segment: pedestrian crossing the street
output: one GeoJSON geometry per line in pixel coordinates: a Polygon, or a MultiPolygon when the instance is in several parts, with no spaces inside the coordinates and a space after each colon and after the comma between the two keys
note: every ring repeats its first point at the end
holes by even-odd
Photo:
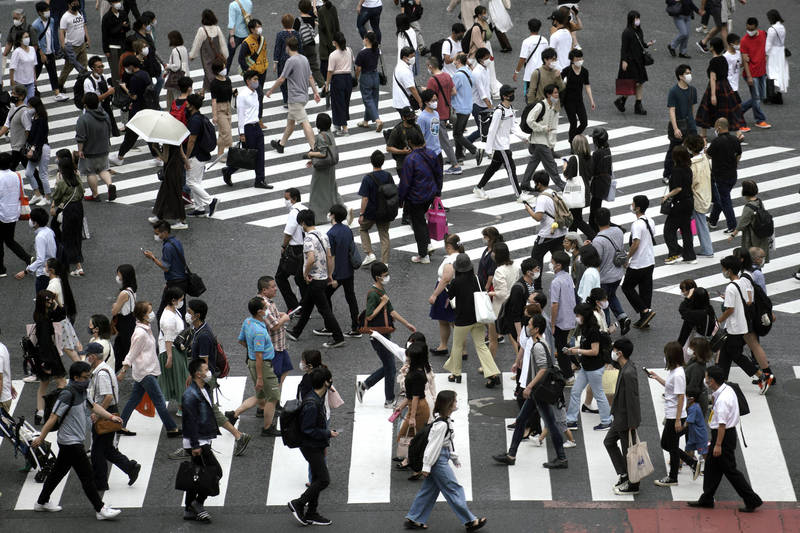
{"type": "MultiPolygon", "coordinates": [[[[658,203],[666,188],[661,182],[663,158],[669,141],[663,132],[627,123],[613,124],[589,121],[588,131],[600,125],[608,129],[618,194],[614,201],[603,204],[612,210],[612,221],[627,229],[634,218],[628,207],[634,194],[643,194],[652,200],[648,215],[656,221],[656,247],[655,290],[670,294],[679,294],[678,283],[686,278],[693,278],[714,293],[725,284],[717,262],[741,243],[740,238],[730,242],[722,227],[710,233],[716,253],[714,258],[699,257],[696,264],[662,264],[667,252],[662,236],[665,216],[658,214],[658,203]]],[[[769,263],[763,269],[776,312],[799,313],[800,283],[791,276],[800,264],[800,235],[793,230],[800,217],[794,208],[800,176],[800,155],[790,146],[744,147],[739,167],[739,179],[753,179],[759,186],[760,195],[775,221],[775,240],[769,263]]],[[[442,200],[451,211],[450,233],[457,233],[471,258],[478,259],[483,249],[481,229],[492,224],[503,234],[514,259],[518,261],[529,255],[537,232],[536,224],[514,198],[511,187],[502,170],[487,185],[488,200],[477,198],[472,192],[486,166],[478,167],[470,157],[462,167],[463,175],[445,177],[442,200]]],[[[310,173],[300,156],[309,149],[302,133],[296,130],[282,155],[268,148],[265,154],[267,181],[275,187],[272,191],[253,188],[254,171],[240,171],[233,175],[234,188],[226,187],[221,176],[223,161],[209,166],[203,185],[220,202],[213,218],[240,222],[266,228],[281,228],[287,220],[282,190],[296,186],[306,201],[310,185],[310,173]]],[[[356,127],[354,123],[362,118],[364,108],[360,93],[355,91],[351,100],[351,135],[336,139],[340,157],[336,170],[337,188],[347,207],[357,209],[360,205],[359,189],[362,177],[372,169],[368,157],[375,149],[386,150],[383,135],[356,127]]],[[[158,189],[157,168],[145,146],[140,142],[119,167],[113,167],[118,196],[116,203],[149,207],[154,203],[158,189]]],[[[71,99],[55,103],[44,76],[38,82],[50,115],[50,142],[52,149],[74,148],[74,124],[78,112],[71,99]]],[[[390,229],[392,261],[406,261],[416,250],[412,230],[397,221],[390,229]]],[[[280,137],[285,123],[285,111],[278,96],[265,100],[265,142],[280,137]]],[[[512,136],[512,149],[519,176],[523,173],[528,158],[527,145],[512,136]]],[[[391,93],[382,92],[379,105],[387,128],[395,124],[398,118],[391,105],[391,93]]],[[[554,149],[567,154],[569,147],[565,136],[568,125],[562,122],[558,130],[561,138],[554,149]]],[[[324,100],[317,104],[312,101],[306,106],[312,124],[318,113],[325,112],[324,100]]],[[[735,214],[740,215],[744,206],[738,186],[732,192],[735,214]]],[[[202,68],[189,72],[198,87],[202,77],[202,68]]],[[[388,156],[384,168],[394,174],[395,162],[388,156]]],[[[118,148],[122,137],[112,138],[112,152],[118,148]]],[[[231,76],[234,85],[241,83],[241,75],[231,76]]],[[[209,100],[201,112],[211,115],[209,100]]],[[[98,189],[104,199],[105,184],[98,189]]],[[[115,110],[120,125],[124,121],[115,110]]],[[[234,135],[237,120],[234,112],[234,135]]],[[[371,240],[378,241],[376,231],[371,240]]]]}
{"type": "MultiPolygon", "coordinates": [[[[578,446],[566,450],[569,469],[550,471],[540,465],[555,454],[549,439],[537,447],[535,436],[521,442],[515,466],[498,466],[487,452],[476,453],[480,439],[494,440],[505,433],[502,442],[509,444],[513,430],[505,428],[515,418],[481,415],[469,399],[466,372],[462,384],[447,382],[447,374],[436,374],[437,390],[456,390],[461,408],[454,413],[455,449],[461,461],[461,468],[454,469],[459,482],[465,487],[467,501],[482,501],[487,483],[492,483],[502,499],[513,501],[551,501],[566,493],[571,501],[695,501],[702,491],[703,476],[693,481],[690,469],[684,465],[679,474],[679,485],[668,488],[653,487],[652,482],[668,469],[668,455],[660,450],[659,440],[664,412],[663,387],[654,380],[640,390],[643,423],[637,434],[647,444],[656,473],[646,479],[638,496],[616,495],[611,488],[618,479],[602,442],[606,432],[592,430],[600,415],[581,413],[578,431],[572,431],[578,446]]],[[[391,411],[383,407],[383,386],[368,389],[363,402],[345,406],[332,412],[331,427],[343,433],[331,443],[327,460],[333,473],[338,471],[335,465],[347,465],[347,475],[333,475],[331,489],[324,494],[325,504],[405,504],[419,485],[405,480],[408,472],[396,473],[391,458],[395,453],[397,425],[386,421],[391,411]]],[[[223,471],[219,495],[208,499],[205,506],[216,507],[239,504],[281,506],[304,491],[309,469],[299,450],[286,448],[279,439],[256,439],[243,457],[233,457],[233,437],[224,432],[212,444],[223,471]]],[[[796,462],[784,454],[782,428],[773,417],[781,407],[758,392],[741,369],[733,368],[730,379],[740,384],[752,412],[742,417],[737,462],[755,490],[765,501],[796,502],[796,493],[791,477],[797,477],[796,462]]],[[[181,444],[162,435],[160,420],[134,413],[128,426],[137,436],[120,438],[119,450],[142,465],[138,480],[129,487],[126,476],[113,465],[110,470],[109,489],[103,494],[104,502],[117,508],[136,509],[158,506],[182,506],[182,494],[172,489],[179,462],[166,460],[166,454],[181,444]]],[[[2,446],[0,455],[5,475],[0,511],[31,511],[42,486],[33,479],[34,473],[15,472],[22,459],[13,459],[10,446],[2,446]]],[[[51,502],[67,507],[87,505],[76,476],[72,471],[52,494],[51,502]]],[[[230,377],[220,380],[219,398],[222,410],[236,406],[245,394],[245,377],[230,377]]],[[[293,397],[301,376],[289,376],[283,386],[283,402],[293,397]]],[[[15,380],[14,384],[26,404],[33,399],[36,388],[15,380]]],[[[514,384],[509,373],[503,374],[503,399],[512,399],[514,384]]],[[[732,489],[724,486],[719,499],[736,499],[732,489]]],[[[507,402],[509,415],[516,415],[516,403],[507,402]]],[[[15,401],[11,411],[18,416],[23,414],[15,401]]],[[[47,436],[57,454],[54,432],[47,436]]],[[[245,414],[238,423],[239,428],[250,415],[245,414]]]]}

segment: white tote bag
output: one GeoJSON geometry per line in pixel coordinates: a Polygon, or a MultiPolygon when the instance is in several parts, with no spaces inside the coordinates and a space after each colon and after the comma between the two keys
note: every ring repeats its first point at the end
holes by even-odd
{"type": "Polygon", "coordinates": [[[617,182],[612,173],[611,178],[611,182],[607,196],[605,200],[608,202],[614,202],[616,197],[617,182]]]}
{"type": "Polygon", "coordinates": [[[582,178],[576,177],[567,180],[562,196],[566,206],[570,209],[579,209],[585,207],[585,192],[582,178]]]}
{"type": "Polygon", "coordinates": [[[654,468],[650,459],[646,442],[640,441],[635,444],[632,444],[631,431],[628,436],[627,464],[628,470],[628,478],[631,483],[637,483],[654,472],[654,468]]]}
{"type": "MultiPolygon", "coordinates": [[[[478,323],[489,324],[494,323],[497,318],[493,308],[490,296],[481,289],[473,293],[474,299],[474,304],[476,320],[478,323]]],[[[476,279],[480,289],[480,282],[476,275],[476,279]]]]}

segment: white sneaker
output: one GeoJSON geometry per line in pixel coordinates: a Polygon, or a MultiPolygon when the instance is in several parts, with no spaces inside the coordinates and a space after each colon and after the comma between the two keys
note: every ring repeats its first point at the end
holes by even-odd
{"type": "Polygon", "coordinates": [[[48,501],[48,502],[44,504],[34,503],[34,511],[39,512],[60,512],[62,509],[62,507],[53,503],[48,501]]]}
{"type": "Polygon", "coordinates": [[[376,261],[376,257],[374,253],[370,253],[365,256],[362,262],[362,267],[370,264],[376,261]]]}
{"type": "Polygon", "coordinates": [[[109,155],[108,158],[109,163],[114,164],[112,165],[118,166],[122,165],[124,163],[123,159],[119,157],[116,155],[109,155]]]}
{"type": "Polygon", "coordinates": [[[431,257],[427,256],[421,258],[417,255],[413,255],[410,262],[424,264],[429,264],[430,262],[430,258],[431,257]]]}
{"type": "Polygon", "coordinates": [[[46,206],[50,203],[47,198],[41,195],[37,195],[30,203],[34,205],[42,206],[46,206]]]}
{"type": "Polygon", "coordinates": [[[183,222],[177,222],[179,223],[172,224],[171,227],[172,230],[184,230],[189,228],[188,224],[187,224],[183,222]]]}
{"type": "Polygon", "coordinates": [[[155,158],[154,161],[154,165],[157,167],[163,167],[164,165],[164,161],[158,158],[155,158]]]}
{"type": "Polygon", "coordinates": [[[62,93],[60,93],[54,96],[54,100],[58,102],[69,100],[69,98],[66,94],[62,93]]]}
{"type": "Polygon", "coordinates": [[[563,445],[564,448],[575,448],[577,445],[576,441],[566,440],[563,445]]]}
{"type": "Polygon", "coordinates": [[[151,216],[146,220],[152,224],[154,224],[159,221],[159,218],[155,216],[151,216]]]}
{"type": "Polygon", "coordinates": [[[100,511],[96,513],[97,520],[108,520],[116,518],[121,512],[120,510],[109,507],[105,504],[100,511]]]}
{"type": "Polygon", "coordinates": [[[32,383],[37,382],[39,381],[36,375],[32,375],[24,377],[22,381],[26,383],[32,383]]]}
{"type": "Polygon", "coordinates": [[[476,186],[476,187],[473,188],[473,194],[477,197],[481,199],[487,199],[489,194],[485,192],[485,190],[476,186]]]}
{"type": "MultiPolygon", "coordinates": [[[[544,443],[544,439],[539,439],[536,435],[535,438],[531,436],[532,440],[532,444],[537,447],[542,447],[544,443]]],[[[566,447],[566,444],[563,446],[566,447]]]]}

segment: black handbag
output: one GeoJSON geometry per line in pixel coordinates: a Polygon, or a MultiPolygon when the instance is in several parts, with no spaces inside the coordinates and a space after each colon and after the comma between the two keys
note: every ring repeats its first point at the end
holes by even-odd
{"type": "Polygon", "coordinates": [[[203,280],[198,274],[191,272],[187,265],[186,269],[187,279],[187,295],[194,297],[198,297],[203,294],[207,290],[203,280]]]}
{"type": "Polygon", "coordinates": [[[301,252],[297,253],[292,246],[287,246],[282,252],[279,262],[279,268],[284,271],[292,275],[301,275],[301,268],[303,264],[303,253],[301,252]]]}
{"type": "Polygon", "coordinates": [[[255,170],[257,165],[258,153],[257,149],[246,148],[242,147],[242,143],[239,143],[239,146],[231,146],[228,151],[227,162],[228,167],[251,170],[255,170]]]}
{"type": "Polygon", "coordinates": [[[533,395],[535,400],[550,405],[554,405],[563,400],[563,390],[566,384],[566,380],[560,368],[553,364],[549,351],[546,345],[542,343],[547,355],[548,363],[548,367],[545,374],[542,379],[533,390],[533,395]]]}
{"type": "Polygon", "coordinates": [[[644,66],[652,66],[655,62],[653,56],[647,51],[645,46],[637,32],[637,39],[639,42],[642,49],[642,59],[644,66]]]}
{"type": "Polygon", "coordinates": [[[208,496],[216,496],[220,494],[219,481],[221,474],[218,468],[201,464],[197,464],[191,461],[183,461],[180,465],[176,476],[175,485],[176,490],[208,496]]]}
{"type": "Polygon", "coordinates": [[[388,79],[385,73],[385,72],[382,59],[382,55],[380,55],[379,58],[380,67],[380,71],[378,73],[379,79],[379,83],[382,87],[383,86],[387,85],[388,81],[388,79]]]}
{"type": "Polygon", "coordinates": [[[660,213],[668,216],[672,212],[673,206],[674,208],[673,203],[671,199],[668,199],[668,200],[661,203],[660,206],[660,213]]]}
{"type": "Polygon", "coordinates": [[[119,83],[115,83],[114,86],[115,90],[114,94],[112,98],[112,105],[116,108],[122,110],[127,110],[131,102],[131,99],[128,93],[123,89],[119,83]]]}

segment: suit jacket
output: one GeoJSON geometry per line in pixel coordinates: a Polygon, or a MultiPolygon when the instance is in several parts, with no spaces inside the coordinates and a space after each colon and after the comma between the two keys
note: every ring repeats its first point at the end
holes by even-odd
{"type": "Polygon", "coordinates": [[[637,428],[641,422],[640,403],[638,389],[638,379],[634,363],[629,362],[620,370],[616,386],[616,389],[611,407],[611,413],[613,416],[613,427],[625,430],[632,428],[637,428]]]}

